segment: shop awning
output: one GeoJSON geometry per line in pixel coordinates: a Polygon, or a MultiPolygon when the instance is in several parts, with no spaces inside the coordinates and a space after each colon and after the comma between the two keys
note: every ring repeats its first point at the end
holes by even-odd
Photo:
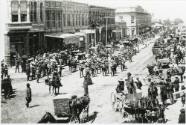
{"type": "Polygon", "coordinates": [[[121,32],[121,30],[114,30],[111,32],[121,32]]]}
{"type": "Polygon", "coordinates": [[[87,29],[83,30],[80,30],[81,33],[90,34],[96,33],[95,32],[95,30],[93,29],[87,29]]]}
{"type": "Polygon", "coordinates": [[[55,38],[63,39],[63,42],[66,44],[78,44],[80,40],[79,41],[80,36],[76,34],[72,34],[66,33],[67,34],[61,33],[56,33],[54,34],[49,34],[44,36],[48,37],[55,38]]]}
{"type": "Polygon", "coordinates": [[[52,34],[45,35],[46,37],[59,38],[65,39],[65,38],[78,37],[76,34],[71,34],[65,33],[67,34],[61,33],[56,33],[52,34]]]}

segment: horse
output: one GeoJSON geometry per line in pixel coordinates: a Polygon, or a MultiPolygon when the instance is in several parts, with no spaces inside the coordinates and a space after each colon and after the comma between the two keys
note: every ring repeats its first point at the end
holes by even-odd
{"type": "Polygon", "coordinates": [[[88,107],[90,100],[88,96],[84,96],[79,98],[76,97],[78,96],[74,96],[74,98],[69,102],[70,108],[70,109],[72,116],[70,120],[70,121],[74,121],[77,117],[78,122],[80,123],[81,122],[80,118],[80,114],[84,111],[86,110],[87,111],[86,114],[87,112],[86,116],[88,117],[88,107]]]}

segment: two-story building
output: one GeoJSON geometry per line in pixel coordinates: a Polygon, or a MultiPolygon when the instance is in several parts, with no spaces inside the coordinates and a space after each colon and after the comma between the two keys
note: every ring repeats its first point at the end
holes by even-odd
{"type": "Polygon", "coordinates": [[[80,39],[80,35],[75,34],[76,32],[80,32],[80,30],[86,30],[88,27],[88,13],[89,7],[88,9],[88,4],[74,2],[70,1],[62,0],[45,0],[44,5],[45,3],[45,29],[46,33],[45,36],[45,40],[47,47],[48,50],[57,49],[61,49],[66,47],[64,46],[68,45],[70,48],[72,43],[73,44],[79,47],[79,42],[81,42],[80,46],[84,46],[85,47],[84,43],[85,41],[85,35],[82,35],[83,39],[82,42],[80,39]]]}
{"type": "Polygon", "coordinates": [[[113,32],[112,32],[115,28],[115,9],[110,8],[106,7],[103,7],[90,5],[89,8],[89,26],[92,28],[96,29],[96,41],[99,42],[104,42],[102,43],[107,44],[111,42],[110,40],[114,39],[113,34],[113,32]]]}
{"type": "Polygon", "coordinates": [[[43,48],[44,40],[44,10],[43,3],[42,1],[18,0],[7,0],[8,6],[8,11],[7,9],[8,14],[7,25],[6,23],[7,29],[7,34],[5,34],[5,59],[8,64],[14,64],[14,59],[17,55],[17,57],[22,57],[23,55],[27,55],[27,56],[36,54],[39,51],[43,48]]]}
{"type": "Polygon", "coordinates": [[[138,7],[132,7],[118,8],[116,11],[116,22],[126,22],[127,30],[127,35],[132,36],[141,34],[146,32],[151,26],[151,15],[147,12],[140,6],[136,6],[138,7]]]}

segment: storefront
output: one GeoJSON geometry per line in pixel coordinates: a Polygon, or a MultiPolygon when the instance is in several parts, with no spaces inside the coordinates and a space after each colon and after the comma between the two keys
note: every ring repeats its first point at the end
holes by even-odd
{"type": "Polygon", "coordinates": [[[24,55],[29,56],[37,55],[36,54],[43,49],[44,44],[43,41],[44,32],[43,31],[39,31],[23,30],[10,30],[6,36],[6,42],[5,49],[7,52],[5,53],[7,53],[5,58],[7,59],[7,63],[11,65],[11,66],[15,65],[15,59],[16,57],[20,58],[24,55]]]}
{"type": "Polygon", "coordinates": [[[45,35],[45,38],[47,46],[47,50],[50,51],[63,50],[67,49],[71,51],[79,48],[79,45],[80,39],[78,35],[67,33],[54,33],[56,34],[51,34],[45,35]]]}

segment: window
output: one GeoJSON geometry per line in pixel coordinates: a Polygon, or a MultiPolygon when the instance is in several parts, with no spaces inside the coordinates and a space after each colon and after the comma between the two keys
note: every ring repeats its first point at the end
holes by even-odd
{"type": "Polygon", "coordinates": [[[57,18],[58,24],[58,28],[61,28],[61,14],[59,10],[58,12],[58,20],[57,18]]]}
{"type": "Polygon", "coordinates": [[[50,11],[48,10],[46,10],[46,23],[47,21],[46,25],[47,23],[47,28],[50,28],[50,11]]]}
{"type": "Polygon", "coordinates": [[[43,21],[43,3],[40,3],[40,19],[42,23],[43,21]]]}
{"type": "Polygon", "coordinates": [[[23,22],[27,21],[27,2],[25,1],[21,1],[20,3],[21,17],[21,22],[23,22]]]}
{"type": "Polygon", "coordinates": [[[52,27],[55,27],[55,11],[52,11],[52,27]]]}
{"type": "Polygon", "coordinates": [[[18,22],[18,14],[12,14],[12,22],[18,22]]]}
{"type": "Polygon", "coordinates": [[[79,26],[81,26],[81,15],[79,13],[79,19],[78,17],[79,21],[79,26]]]}
{"type": "Polygon", "coordinates": [[[19,4],[18,6],[18,1],[12,1],[11,4],[11,12],[12,22],[18,22],[18,8],[19,4]]]}
{"type": "Polygon", "coordinates": [[[21,14],[21,22],[23,22],[27,21],[27,14],[21,14]]]}
{"type": "Polygon", "coordinates": [[[85,25],[84,20],[84,14],[82,14],[82,25],[84,26],[85,25]]]}
{"type": "Polygon", "coordinates": [[[66,16],[67,15],[63,14],[63,22],[64,24],[62,25],[66,26],[66,16]]]}
{"type": "Polygon", "coordinates": [[[78,15],[76,15],[76,26],[78,26],[78,15]]]}
{"type": "Polygon", "coordinates": [[[37,2],[30,2],[30,18],[31,22],[36,23],[37,21],[37,2]]]}
{"type": "Polygon", "coordinates": [[[72,16],[72,26],[75,26],[75,17],[73,13],[72,16]]]}
{"type": "Polygon", "coordinates": [[[134,23],[134,16],[131,16],[131,23],[134,23]]]}
{"type": "Polygon", "coordinates": [[[67,26],[70,26],[70,14],[68,14],[67,17],[67,26]]]}

